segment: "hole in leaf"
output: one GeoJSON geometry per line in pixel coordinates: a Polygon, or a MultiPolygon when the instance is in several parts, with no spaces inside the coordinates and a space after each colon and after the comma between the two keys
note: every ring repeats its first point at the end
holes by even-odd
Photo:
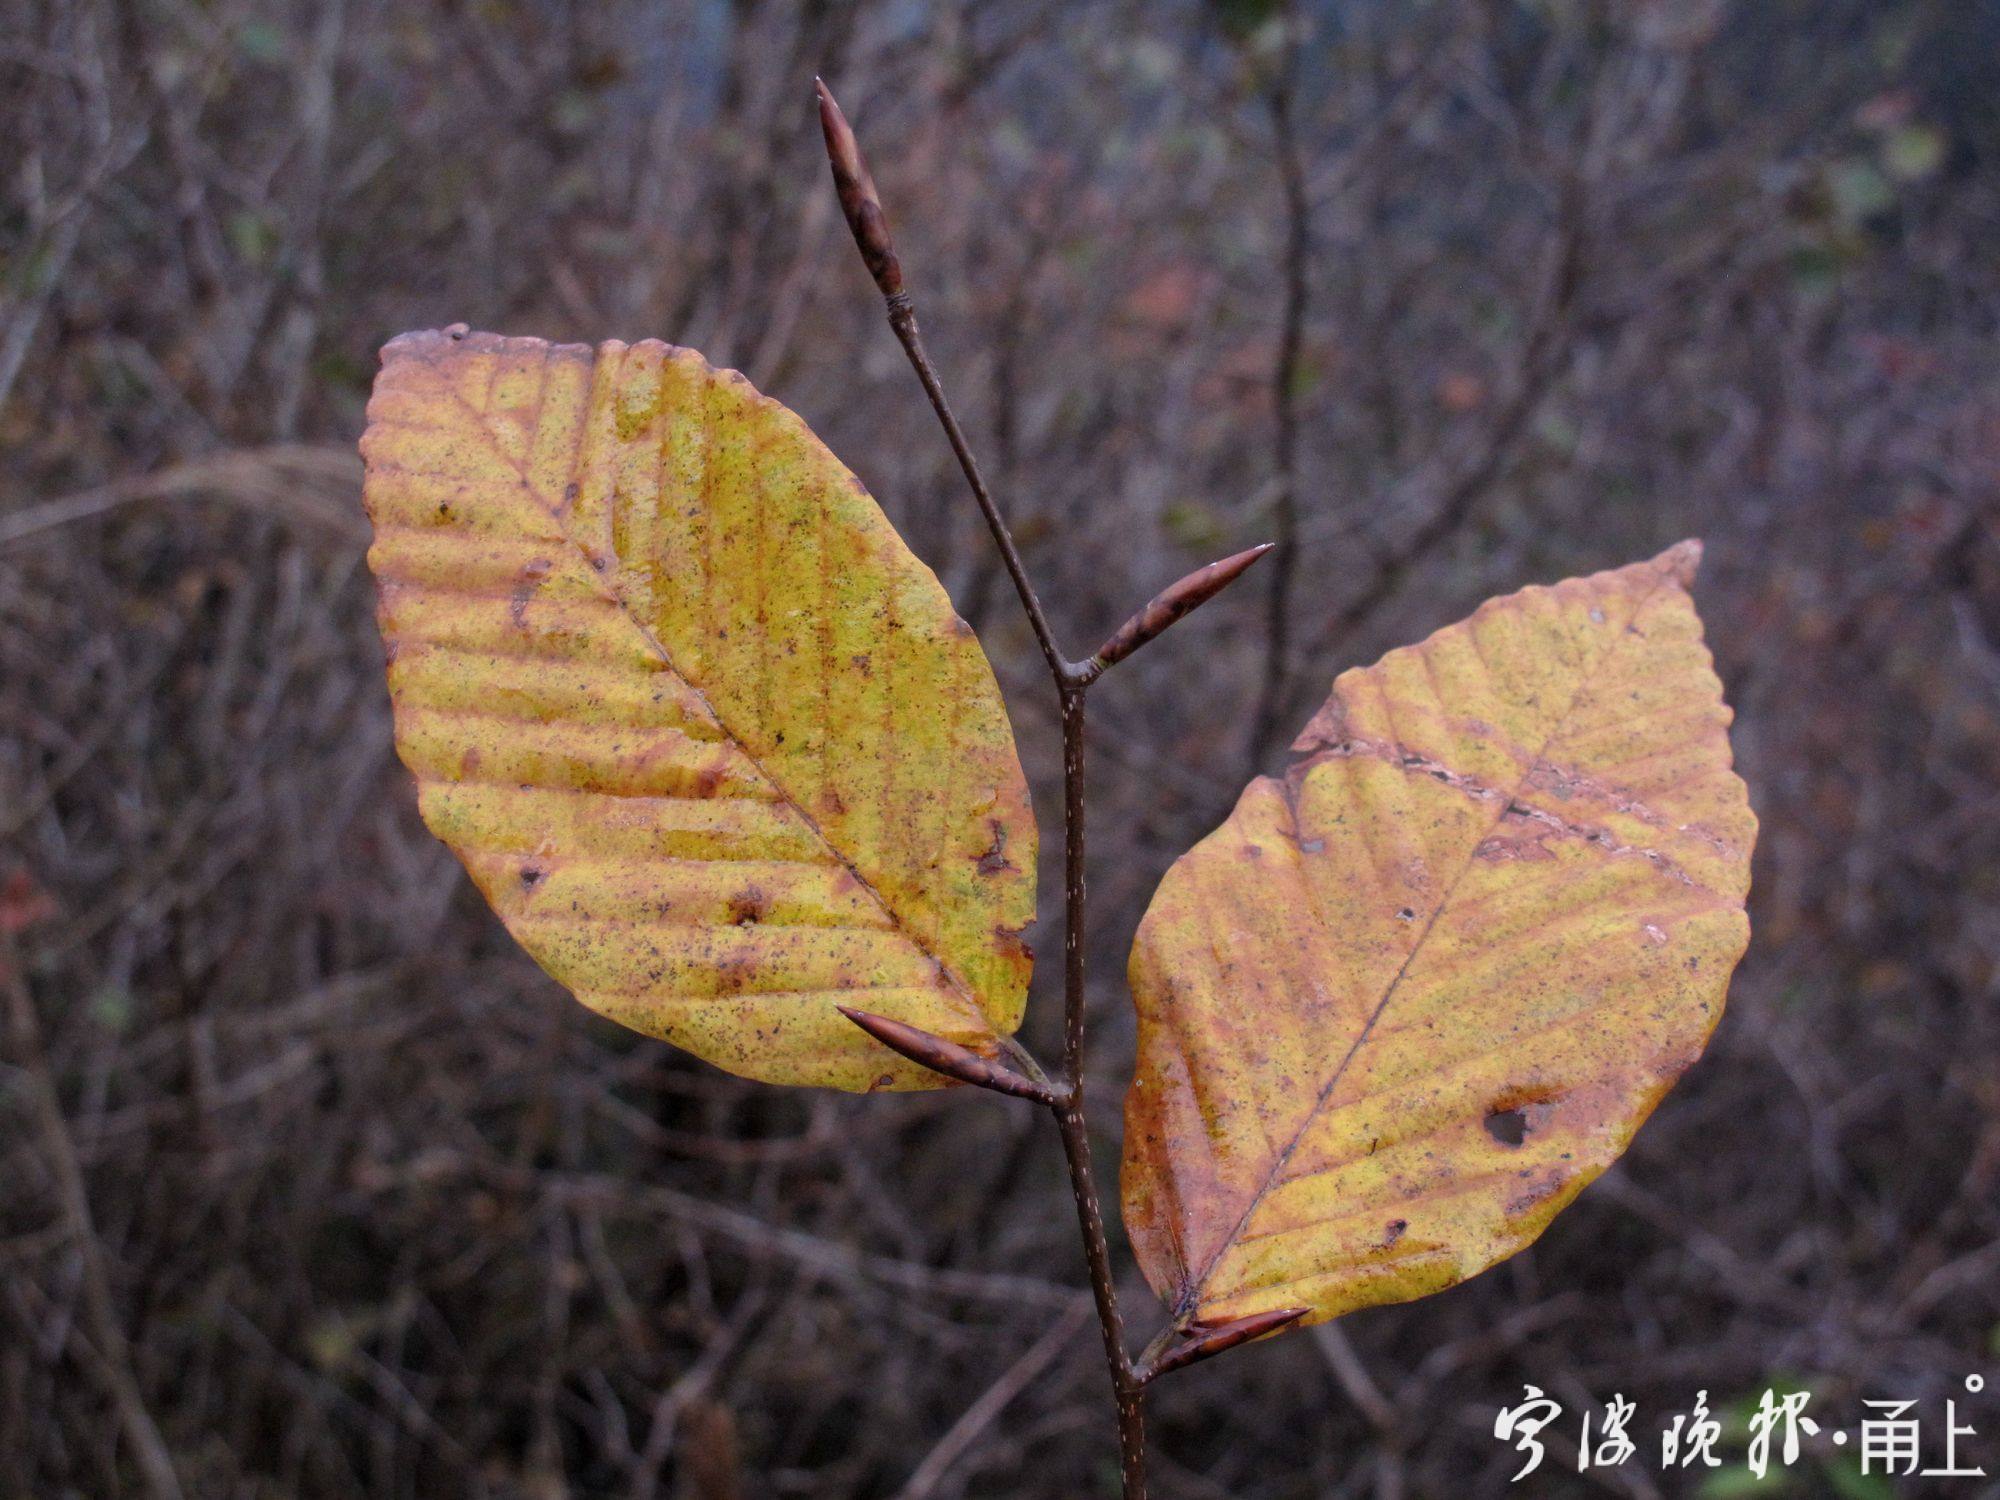
{"type": "Polygon", "coordinates": [[[533,889],[544,877],[546,872],[539,867],[531,865],[524,865],[519,872],[519,878],[522,885],[525,889],[533,889]]]}
{"type": "Polygon", "coordinates": [[[1486,1130],[1496,1142],[1509,1147],[1517,1147],[1523,1144],[1528,1132],[1528,1122],[1524,1111],[1517,1108],[1491,1111],[1484,1120],[1486,1130]]]}

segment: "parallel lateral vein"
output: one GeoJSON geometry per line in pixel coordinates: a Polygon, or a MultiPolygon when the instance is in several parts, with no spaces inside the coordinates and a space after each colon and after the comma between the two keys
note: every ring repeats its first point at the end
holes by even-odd
{"type": "MultiPolygon", "coordinates": [[[[786,806],[880,909],[896,931],[931,963],[946,991],[984,1025],[989,1025],[984,1009],[963,978],[920,939],[905,918],[891,906],[881,891],[826,834],[812,814],[769,772],[749,746],[731,728],[699,685],[679,670],[661,642],[647,626],[622,588],[622,580],[591,568],[604,597],[642,638],[663,669],[695,696],[729,742],[759,774],[779,792],[782,806],[786,806]]],[[[520,460],[506,449],[483,410],[468,400],[431,355],[417,355],[453,400],[468,413],[511,470],[518,483],[556,527],[565,545],[590,564],[590,553],[570,534],[565,508],[551,503],[537,488],[520,460]]],[[[594,409],[607,375],[605,360],[593,354],[587,409],[594,409]]],[[[393,463],[375,463],[370,466],[382,471],[451,483],[457,476],[398,469],[393,463]]],[[[583,448],[589,440],[588,427],[578,434],[577,473],[581,473],[583,448]]],[[[713,479],[709,464],[703,463],[703,483],[713,479]]],[[[546,345],[541,352],[545,370],[552,353],[546,345]]],[[[526,447],[532,452],[535,433],[528,433],[526,447]]],[[[553,659],[575,659],[572,651],[553,659]]],[[[529,652],[529,659],[544,659],[529,652]]]]}
{"type": "MultiPolygon", "coordinates": [[[[1316,1096],[1290,1141],[1263,1175],[1228,1233],[1223,1236],[1182,1292],[1180,1312],[1197,1305],[1225,1254],[1241,1242],[1252,1215],[1284,1177],[1288,1164],[1360,1049],[1369,1041],[1374,1024],[1388,1007],[1473,863],[1473,850],[1467,849],[1465,860],[1446,886],[1412,946],[1353,1041],[1316,1096]]],[[[1548,744],[1556,740],[1582,694],[1589,674],[1579,662],[1572,694],[1543,736],[1542,743],[1523,774],[1523,781],[1532,774],[1548,744]]],[[[1507,810],[1503,805],[1482,837],[1490,837],[1507,810]]],[[[1637,618],[1644,600],[1634,604],[1631,618],[1637,618]]],[[[1421,653],[1429,649],[1428,641],[1412,648],[1421,653]]],[[[1286,798],[1296,816],[1295,794],[1286,798]]],[[[1292,782],[1290,771],[1280,785],[1292,782]]],[[[1471,631],[1472,640],[1477,646],[1477,630],[1471,631]]]]}

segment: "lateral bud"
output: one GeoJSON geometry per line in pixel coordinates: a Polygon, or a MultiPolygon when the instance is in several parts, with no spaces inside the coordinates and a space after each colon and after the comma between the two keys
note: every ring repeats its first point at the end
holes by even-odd
{"type": "Polygon", "coordinates": [[[1108,638],[1091,659],[1092,676],[1120,661],[1165,631],[1168,627],[1228,587],[1275,544],[1265,543],[1200,568],[1162,590],[1108,638]]]}
{"type": "Polygon", "coordinates": [[[963,1046],[897,1020],[842,1006],[840,1013],[881,1044],[927,1069],[968,1084],[1051,1106],[1058,1101],[1054,1088],[1017,1072],[1003,1064],[984,1057],[963,1046]]]}
{"type": "Polygon", "coordinates": [[[885,298],[893,298],[903,291],[903,278],[881,202],[851,126],[824,82],[815,78],[819,114],[836,191],[845,216],[865,264],[885,298]]]}
{"type": "Polygon", "coordinates": [[[1297,1307],[1256,1314],[1216,1325],[1196,1325],[1184,1339],[1161,1352],[1142,1373],[1143,1380],[1149,1382],[1161,1375],[1200,1361],[1239,1345],[1281,1330],[1305,1316],[1309,1309],[1297,1307]]]}

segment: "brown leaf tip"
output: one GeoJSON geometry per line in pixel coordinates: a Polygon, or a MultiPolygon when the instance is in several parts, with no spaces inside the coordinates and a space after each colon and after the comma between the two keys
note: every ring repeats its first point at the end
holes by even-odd
{"type": "Polygon", "coordinates": [[[1701,540],[1689,537],[1661,553],[1653,560],[1656,567],[1673,577],[1684,590],[1692,590],[1703,556],[1704,548],[1701,540]]]}
{"type": "Polygon", "coordinates": [[[589,362],[597,353],[588,343],[555,343],[533,336],[506,336],[474,329],[462,321],[444,327],[408,331],[391,338],[378,352],[385,367],[404,359],[433,364],[460,356],[511,355],[519,357],[534,356],[589,362]]]}

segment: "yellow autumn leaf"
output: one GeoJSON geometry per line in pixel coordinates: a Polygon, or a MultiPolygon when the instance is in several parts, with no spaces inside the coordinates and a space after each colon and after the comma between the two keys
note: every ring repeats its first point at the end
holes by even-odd
{"type": "Polygon", "coordinates": [[[386,346],[362,444],[398,752],[416,778],[423,819],[455,851],[510,931],[546,970],[595,1010],[751,1078],[854,1089],[934,1087],[945,1081],[872,1042],[835,1010],[851,1003],[991,1054],[1019,1022],[1031,959],[1020,935],[1033,916],[1037,831],[1009,726],[989,664],[932,573],[910,553],[866,491],[793,413],[691,351],[656,343],[559,346],[456,329],[403,335],[386,346]]]}
{"type": "Polygon", "coordinates": [[[1126,1220],[1141,1266],[1180,1322],[1208,1322],[1303,1306],[1309,1322],[1441,1290],[1522,1249],[1613,1159],[1710,1036],[1749,934],[1744,909],[1755,823],[1726,742],[1729,719],[1689,594],[1699,544],[1685,543],[1652,561],[1491,601],[1466,620],[1337,679],[1330,700],[1296,741],[1286,774],[1252,782],[1227,821],[1169,870],[1140,928],[1129,971],[1140,1020],[1139,1069],[1127,1101],[1123,1191],[1126,1220]]]}

